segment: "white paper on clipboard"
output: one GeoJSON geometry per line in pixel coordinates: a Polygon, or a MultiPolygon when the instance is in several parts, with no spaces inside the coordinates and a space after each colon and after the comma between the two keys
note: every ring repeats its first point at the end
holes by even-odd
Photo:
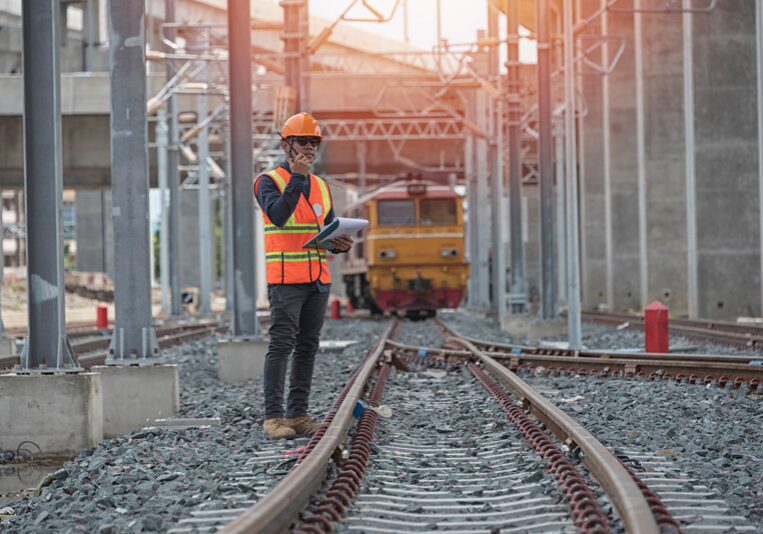
{"type": "Polygon", "coordinates": [[[304,244],[302,248],[316,248],[328,249],[332,248],[331,239],[345,235],[350,236],[369,225],[369,220],[361,219],[336,217],[331,223],[322,227],[321,231],[304,244]]]}

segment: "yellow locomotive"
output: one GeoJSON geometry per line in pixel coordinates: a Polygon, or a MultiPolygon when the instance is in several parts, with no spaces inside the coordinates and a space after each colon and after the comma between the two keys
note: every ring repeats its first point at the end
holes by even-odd
{"type": "Polygon", "coordinates": [[[470,272],[464,253],[463,197],[450,187],[429,182],[396,182],[372,192],[346,208],[347,216],[368,219],[370,224],[355,239],[355,244],[348,254],[343,255],[342,275],[348,297],[353,307],[370,309],[373,313],[394,312],[413,318],[433,317],[437,309],[458,307],[464,297],[470,272]]]}

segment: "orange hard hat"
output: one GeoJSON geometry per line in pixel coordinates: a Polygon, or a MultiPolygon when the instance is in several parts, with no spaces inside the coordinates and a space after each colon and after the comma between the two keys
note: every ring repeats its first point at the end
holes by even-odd
{"type": "Polygon", "coordinates": [[[282,131],[282,137],[287,138],[291,136],[307,136],[323,138],[318,121],[313,117],[305,112],[301,112],[290,117],[284,124],[282,131]]]}

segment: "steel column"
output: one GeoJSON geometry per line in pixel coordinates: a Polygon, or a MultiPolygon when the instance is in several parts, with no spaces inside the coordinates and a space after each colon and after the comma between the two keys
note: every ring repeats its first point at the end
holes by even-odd
{"type": "MultiPolygon", "coordinates": [[[[602,78],[602,131],[603,173],[604,205],[605,257],[605,271],[606,299],[608,311],[614,311],[614,277],[612,213],[611,153],[610,89],[609,80],[609,75],[605,74],[602,78]]],[[[609,65],[608,30],[608,13],[606,7],[608,0],[601,0],[601,9],[604,9],[601,16],[601,24],[603,40],[602,45],[602,64],[609,65]]]]}
{"type": "MultiPolygon", "coordinates": [[[[471,270],[472,277],[476,276],[478,307],[484,309],[490,309],[489,241],[490,237],[489,223],[490,217],[488,190],[488,144],[485,138],[476,138],[476,186],[478,211],[472,214],[477,216],[477,255],[476,262],[472,259],[471,270]]],[[[488,95],[483,91],[477,91],[476,98],[478,123],[483,131],[489,131],[487,107],[488,95]]]]}
{"type": "MultiPolygon", "coordinates": [[[[493,307],[497,312],[499,319],[506,315],[506,266],[505,249],[503,244],[504,228],[504,178],[502,156],[504,149],[502,138],[502,115],[504,99],[490,100],[489,113],[490,132],[492,137],[490,145],[491,182],[492,266],[492,299],[493,307]]],[[[489,57],[488,66],[491,83],[495,84],[500,90],[501,82],[499,74],[499,51],[497,46],[491,46],[489,50],[489,57]]],[[[498,21],[499,12],[494,2],[488,2],[488,36],[491,40],[499,38],[498,21]]]]}
{"type": "MultiPolygon", "coordinates": [[[[170,316],[182,316],[182,299],[180,287],[180,186],[179,165],[180,161],[179,146],[179,131],[177,97],[173,94],[168,100],[167,105],[169,120],[168,135],[169,139],[167,163],[167,185],[169,192],[170,211],[169,216],[169,271],[171,302],[170,316]]],[[[165,0],[165,22],[175,22],[175,0],[165,0]]],[[[166,78],[169,82],[175,74],[174,60],[166,60],[166,78]]],[[[175,37],[176,30],[171,28],[166,30],[165,35],[172,41],[175,37]]],[[[167,47],[166,52],[171,53],[175,51],[167,47]]]]}
{"type": "Polygon", "coordinates": [[[464,163],[466,187],[467,209],[467,239],[466,244],[468,252],[468,259],[471,266],[471,274],[467,282],[468,293],[467,298],[468,306],[473,308],[477,306],[478,300],[477,293],[478,295],[474,266],[477,260],[478,254],[477,241],[478,243],[478,227],[476,213],[478,204],[476,190],[476,182],[474,170],[474,138],[473,134],[467,134],[464,143],[464,163]]]}
{"type": "Polygon", "coordinates": [[[511,281],[509,291],[509,308],[511,314],[521,314],[526,312],[526,285],[525,276],[522,219],[521,156],[521,116],[519,91],[520,87],[518,34],[519,30],[519,2],[511,1],[507,8],[507,48],[508,112],[508,158],[510,207],[511,281]]]}
{"type": "Polygon", "coordinates": [[[539,198],[541,278],[541,305],[540,314],[542,319],[553,319],[556,315],[556,304],[554,270],[554,238],[553,145],[551,106],[551,81],[550,77],[551,63],[550,25],[548,0],[539,0],[537,6],[538,64],[538,158],[540,190],[539,198]]]}
{"type": "Polygon", "coordinates": [[[110,0],[109,7],[110,42],[111,161],[112,207],[115,256],[122,258],[114,265],[115,326],[106,363],[127,362],[158,356],[158,348],[151,324],[150,248],[148,241],[149,231],[149,190],[147,145],[144,10],[144,2],[140,0],[129,2],[110,0]]]}
{"type": "Polygon", "coordinates": [[[644,93],[643,80],[643,46],[642,15],[639,11],[641,7],[641,0],[633,0],[634,14],[634,47],[635,69],[636,115],[638,201],[639,263],[640,297],[640,304],[643,310],[647,305],[648,291],[647,211],[645,157],[644,93]]]}
{"type": "Polygon", "coordinates": [[[308,16],[307,11],[307,0],[281,0],[280,4],[283,8],[283,31],[284,51],[287,55],[284,60],[285,66],[285,84],[296,89],[296,106],[298,111],[309,112],[309,77],[305,71],[309,69],[309,59],[306,48],[308,16]]]}
{"type": "Polygon", "coordinates": [[[228,0],[228,21],[230,54],[229,65],[230,99],[231,149],[232,216],[235,235],[233,251],[234,277],[234,308],[231,333],[235,336],[259,336],[259,331],[256,315],[255,263],[252,176],[253,172],[252,135],[252,102],[250,4],[249,0],[228,0]]]}
{"type": "Polygon", "coordinates": [[[575,117],[575,77],[573,55],[573,33],[572,2],[564,2],[564,71],[565,117],[566,165],[567,191],[567,237],[568,259],[568,332],[570,348],[575,349],[582,349],[580,306],[579,238],[578,221],[578,198],[575,117]]]}
{"type": "Polygon", "coordinates": [[[167,111],[163,106],[157,113],[158,119],[155,130],[157,145],[157,162],[158,186],[160,194],[160,231],[159,235],[160,251],[160,275],[161,297],[161,309],[163,313],[170,313],[169,262],[169,213],[170,207],[167,183],[168,157],[168,134],[167,111]]]}
{"type": "Polygon", "coordinates": [[[226,161],[224,199],[224,235],[225,273],[226,311],[232,312],[234,308],[233,304],[235,292],[234,279],[233,252],[234,245],[233,220],[232,167],[231,149],[230,128],[226,128],[226,145],[225,143],[226,161]]]}
{"type": "Polygon", "coordinates": [[[365,141],[358,141],[356,144],[357,149],[358,167],[359,196],[365,195],[367,188],[367,145],[365,141]]]}
{"type": "MultiPolygon", "coordinates": [[[[211,222],[210,209],[209,168],[207,159],[209,154],[208,133],[208,126],[204,125],[197,137],[198,159],[198,175],[199,193],[198,197],[199,231],[199,256],[200,264],[199,299],[198,312],[206,314],[211,312],[210,300],[213,256],[211,252],[212,239],[210,229],[211,222]]],[[[202,93],[197,96],[197,123],[203,123],[207,117],[208,109],[208,99],[206,93],[202,93]]],[[[206,71],[203,71],[200,77],[203,81],[206,77],[206,71]]]]}
{"type": "Polygon", "coordinates": [[[761,272],[760,285],[761,283],[761,315],[763,315],[763,0],[756,0],[756,34],[757,84],[758,126],[758,160],[759,174],[758,178],[759,194],[759,229],[761,272]]]}
{"type": "Polygon", "coordinates": [[[555,162],[556,190],[555,194],[556,212],[556,253],[558,300],[557,302],[561,305],[566,304],[567,296],[567,279],[566,238],[566,210],[565,206],[566,198],[566,182],[564,168],[565,163],[564,156],[564,143],[563,128],[559,126],[555,138],[555,162]]]}
{"type": "Polygon", "coordinates": [[[86,42],[85,59],[85,65],[83,70],[87,71],[91,71],[93,67],[96,43],[100,42],[99,29],[99,0],[86,0],[85,13],[86,34],[87,38],[86,42]]]}
{"type": "MultiPolygon", "coordinates": [[[[4,239],[4,229],[2,217],[3,209],[3,203],[2,189],[0,186],[0,285],[4,280],[4,253],[3,249],[4,239]]],[[[8,337],[8,335],[2,319],[2,308],[0,305],[0,338],[8,337]]],[[[1,292],[0,290],[0,303],[1,301],[1,292]]]]}
{"type": "Polygon", "coordinates": [[[684,118],[685,151],[686,193],[687,241],[688,299],[688,313],[690,318],[698,318],[698,268],[697,245],[696,192],[695,157],[694,112],[693,61],[693,45],[692,41],[693,25],[693,16],[690,10],[691,6],[691,0],[683,0],[683,64],[684,118]]]}
{"type": "Polygon", "coordinates": [[[24,112],[23,116],[25,177],[27,265],[28,335],[21,358],[21,372],[75,370],[77,362],[66,337],[65,327],[62,199],[62,163],[59,52],[59,0],[48,0],[38,2],[22,1],[23,68],[24,112]]]}

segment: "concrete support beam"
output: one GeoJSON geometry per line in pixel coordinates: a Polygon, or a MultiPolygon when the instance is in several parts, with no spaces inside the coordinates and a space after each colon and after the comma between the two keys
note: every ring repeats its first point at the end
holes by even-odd
{"type": "Polygon", "coordinates": [[[222,339],[218,341],[218,378],[227,383],[240,383],[263,375],[265,359],[269,344],[268,340],[257,340],[245,338],[238,338],[234,339],[222,339]]]}
{"type": "Polygon", "coordinates": [[[44,456],[72,457],[78,455],[83,449],[93,447],[103,438],[102,387],[100,374],[90,372],[75,374],[43,375],[24,375],[10,374],[0,375],[0,448],[13,450],[23,441],[32,441],[40,447],[44,456]]]}
{"type": "Polygon", "coordinates": [[[94,366],[91,371],[100,373],[103,395],[103,436],[109,438],[126,434],[135,429],[142,427],[156,419],[165,418],[176,415],[179,410],[179,366],[175,364],[168,365],[124,366],[94,366]]]}

